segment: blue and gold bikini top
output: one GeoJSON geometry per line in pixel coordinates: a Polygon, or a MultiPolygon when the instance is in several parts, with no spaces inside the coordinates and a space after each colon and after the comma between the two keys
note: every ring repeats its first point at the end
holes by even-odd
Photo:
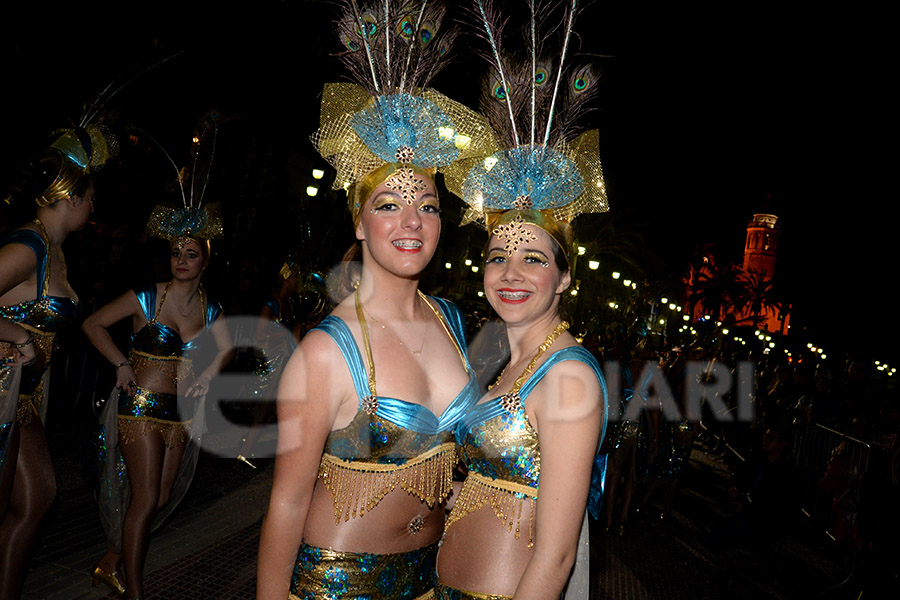
{"type": "Polygon", "coordinates": [[[338,346],[348,367],[359,401],[357,414],[346,427],[331,432],[326,441],[319,474],[333,496],[336,522],[362,515],[376,506],[384,496],[397,486],[432,506],[445,500],[452,487],[452,472],[457,460],[452,430],[468,410],[477,402],[479,394],[477,382],[466,357],[463,316],[457,307],[446,300],[431,297],[423,298],[438,318],[457,349],[463,366],[469,374],[469,381],[439,417],[419,404],[371,393],[369,373],[359,348],[346,323],[338,317],[328,316],[315,328],[328,334],[338,346]]]}
{"type": "MultiPolygon", "coordinates": [[[[515,525],[515,536],[519,537],[519,526],[522,513],[521,502],[526,499],[537,500],[541,465],[539,439],[526,414],[525,403],[530,393],[554,365],[567,360],[578,360],[590,366],[602,387],[605,425],[606,420],[607,394],[606,384],[600,366],[589,351],[580,346],[571,346],[556,351],[528,377],[516,394],[506,394],[475,405],[457,425],[455,433],[460,452],[469,472],[448,519],[447,527],[483,506],[490,504],[498,518],[512,530],[515,525]]],[[[534,502],[531,502],[532,531],[529,536],[529,548],[533,535],[534,502]]]]}
{"type": "Polygon", "coordinates": [[[29,229],[16,229],[0,240],[0,246],[15,243],[27,245],[37,256],[36,289],[36,298],[7,306],[0,306],[0,316],[18,324],[31,333],[44,359],[23,368],[19,392],[19,397],[30,397],[36,409],[40,410],[43,399],[42,377],[50,363],[54,346],[55,334],[67,323],[75,319],[78,313],[77,301],[73,298],[49,295],[50,267],[49,243],[43,225],[39,220],[34,220],[40,229],[40,233],[29,229]]]}
{"type": "MultiPolygon", "coordinates": [[[[193,376],[190,358],[190,353],[199,347],[202,333],[185,342],[177,331],[157,320],[165,300],[165,290],[157,308],[157,284],[151,283],[140,287],[133,289],[147,321],[143,327],[133,334],[129,358],[136,374],[148,368],[157,369],[169,377],[173,386],[177,386],[178,381],[189,379],[193,376]]],[[[214,301],[208,301],[201,286],[200,291],[205,330],[208,330],[223,311],[221,305],[214,301]]]]}
{"type": "MultiPolygon", "coordinates": [[[[33,332],[55,333],[63,324],[77,317],[77,302],[74,298],[49,295],[50,273],[48,243],[42,234],[28,229],[18,229],[5,236],[0,242],[0,246],[15,243],[24,244],[34,252],[37,258],[36,295],[35,299],[8,306],[0,306],[0,316],[22,325],[33,332]]],[[[38,223],[43,231],[43,226],[38,223]]]]}
{"type": "MultiPolygon", "coordinates": [[[[185,343],[178,332],[157,320],[165,299],[165,291],[158,307],[156,303],[157,285],[152,283],[133,289],[142,309],[147,322],[143,327],[132,336],[132,349],[151,356],[171,358],[182,357],[199,346],[200,334],[185,343]]],[[[201,286],[201,307],[203,311],[205,328],[209,329],[222,312],[222,306],[214,301],[207,301],[201,286]]]]}

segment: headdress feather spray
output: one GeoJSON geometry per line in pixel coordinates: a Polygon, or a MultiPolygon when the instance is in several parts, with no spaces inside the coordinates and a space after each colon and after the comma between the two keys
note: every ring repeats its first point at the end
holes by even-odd
{"type": "MultiPolygon", "coordinates": [[[[535,224],[547,230],[568,253],[571,242],[570,222],[579,213],[607,211],[608,207],[598,149],[599,134],[594,130],[585,132],[579,124],[596,99],[598,78],[595,68],[589,63],[571,61],[577,39],[573,26],[579,9],[579,0],[553,1],[525,0],[528,18],[521,32],[522,50],[510,50],[506,45],[508,23],[491,0],[475,0],[470,12],[474,22],[472,29],[488,48],[479,50],[491,67],[482,87],[481,108],[504,149],[464,169],[456,167],[445,170],[445,180],[449,189],[462,197],[469,206],[462,223],[484,220],[490,231],[496,232],[495,227],[513,221],[535,224]],[[558,48],[557,55],[550,52],[551,47],[558,48]]],[[[499,231],[516,235],[511,225],[499,231]]]]}
{"type": "MultiPolygon", "coordinates": [[[[430,172],[461,159],[486,155],[496,150],[492,134],[484,118],[458,103],[427,87],[431,80],[447,63],[456,32],[446,14],[446,4],[429,0],[375,1],[341,0],[337,28],[342,47],[338,55],[353,83],[326,84],[323,94],[320,127],[311,137],[318,151],[337,171],[334,187],[338,189],[359,183],[386,164],[397,164],[430,172]]],[[[378,182],[369,181],[350,192],[350,208],[356,218],[367,189],[378,182]]]]}
{"type": "Polygon", "coordinates": [[[162,204],[154,206],[146,231],[151,235],[171,241],[186,237],[195,237],[208,240],[221,238],[224,232],[218,203],[203,205],[215,155],[219,115],[217,111],[211,110],[202,117],[198,124],[196,137],[192,149],[190,165],[181,170],[166,149],[146,132],[139,130],[160,149],[176,173],[176,181],[182,200],[182,206],[178,208],[162,204]]]}

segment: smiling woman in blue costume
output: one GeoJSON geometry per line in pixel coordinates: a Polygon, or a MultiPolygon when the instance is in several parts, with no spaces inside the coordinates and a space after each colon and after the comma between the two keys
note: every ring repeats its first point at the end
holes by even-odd
{"type": "Polygon", "coordinates": [[[480,137],[490,133],[482,118],[433,91],[423,88],[445,50],[450,34],[440,27],[442,14],[415,2],[403,4],[411,13],[396,14],[390,3],[376,2],[377,10],[350,10],[341,25],[347,61],[362,60],[356,72],[376,72],[376,78],[356,84],[327,84],[323,96],[321,127],[312,138],[322,154],[338,170],[336,185],[349,184],[349,204],[362,261],[361,271],[333,312],[305,336],[285,368],[278,394],[279,439],[272,493],[260,540],[257,593],[260,600],[295,598],[412,599],[431,596],[437,543],[444,526],[443,502],[450,494],[456,455],[451,430],[477,397],[477,384],[466,357],[462,314],[453,304],[418,291],[419,278],[435,251],[442,224],[433,170],[479,151],[480,137]],[[418,72],[405,70],[408,64],[418,65],[418,72]]]}
{"type": "MultiPolygon", "coordinates": [[[[99,501],[102,524],[107,534],[108,550],[90,575],[93,586],[104,583],[116,593],[131,598],[143,598],[143,572],[151,530],[159,526],[184,495],[193,476],[203,425],[202,401],[213,379],[230,359],[233,345],[219,304],[207,296],[201,281],[210,259],[210,239],[222,238],[222,224],[217,204],[202,205],[202,192],[195,201],[193,192],[179,208],[160,205],[154,208],[146,232],[169,242],[172,280],[138,286],[102,307],[84,321],[83,328],[90,341],[116,369],[116,387],[101,416],[101,475],[99,501]],[[134,331],[127,356],[115,343],[107,329],[124,319],[130,320],[134,331]],[[200,347],[214,342],[217,352],[204,370],[198,373],[193,364],[200,347]]],[[[205,121],[197,149],[204,145],[207,133],[216,126],[205,121]]]]}
{"type": "Polygon", "coordinates": [[[83,129],[68,129],[60,132],[47,155],[36,164],[22,191],[38,204],[36,218],[0,240],[0,587],[4,598],[18,598],[31,547],[41,521],[55,498],[55,479],[47,447],[42,420],[47,410],[46,377],[54,345],[55,332],[77,315],[77,296],[67,280],[65,261],[61,245],[68,234],[83,227],[92,213],[94,192],[91,170],[103,164],[116,149],[111,138],[99,126],[83,129]],[[18,386],[11,380],[21,378],[18,386]]]}
{"type": "MultiPolygon", "coordinates": [[[[487,81],[482,106],[505,148],[467,170],[453,169],[446,174],[447,185],[470,205],[466,220],[484,220],[490,235],[485,251],[484,294],[505,324],[511,357],[490,390],[457,426],[456,436],[468,473],[448,519],[446,533],[438,559],[436,597],[447,600],[558,598],[565,588],[567,598],[587,599],[586,506],[589,499],[592,470],[605,429],[607,400],[606,386],[597,360],[570,335],[559,310],[562,296],[571,283],[572,221],[578,213],[607,211],[596,130],[571,139],[572,102],[589,98],[588,69],[566,70],[562,55],[543,62],[535,51],[516,69],[510,56],[496,51],[492,76],[487,81]],[[568,127],[556,128],[553,117],[568,120],[568,127]]],[[[476,10],[493,51],[501,35],[491,7],[477,1],[476,10]]],[[[570,6],[561,29],[568,42],[573,14],[570,6]]],[[[540,15],[548,7],[522,3],[540,15]]]]}

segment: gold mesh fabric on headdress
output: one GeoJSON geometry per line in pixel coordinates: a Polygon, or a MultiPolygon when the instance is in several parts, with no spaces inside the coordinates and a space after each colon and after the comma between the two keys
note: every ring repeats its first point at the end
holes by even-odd
{"type": "MultiPolygon", "coordinates": [[[[363,88],[355,84],[345,83],[327,83],[324,88],[321,109],[320,128],[312,134],[311,139],[317,150],[337,171],[333,189],[342,189],[361,180],[367,175],[388,162],[374,155],[356,132],[351,124],[352,116],[374,103],[374,98],[363,88]]],[[[497,147],[491,130],[483,116],[433,90],[415,90],[423,98],[436,104],[453,124],[439,133],[447,139],[452,139],[458,151],[457,161],[471,161],[473,157],[482,157],[495,151],[497,147]]],[[[436,167],[441,165],[426,165],[436,167]]]]}
{"type": "Polygon", "coordinates": [[[182,236],[193,237],[209,240],[224,238],[224,234],[220,206],[216,202],[199,208],[177,207],[159,204],[154,207],[146,227],[146,231],[149,235],[172,241],[182,236]]]}

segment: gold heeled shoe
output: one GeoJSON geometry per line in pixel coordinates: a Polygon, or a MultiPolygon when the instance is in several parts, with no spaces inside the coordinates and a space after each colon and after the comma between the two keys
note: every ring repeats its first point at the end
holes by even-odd
{"type": "Polygon", "coordinates": [[[119,596],[123,596],[125,590],[123,584],[119,581],[117,571],[107,572],[102,569],[97,564],[94,568],[91,574],[91,583],[92,587],[98,587],[101,582],[110,588],[112,592],[119,596]]]}
{"type": "Polygon", "coordinates": [[[255,469],[257,468],[249,459],[244,456],[240,454],[236,456],[237,460],[246,464],[252,468],[255,469]]]}

